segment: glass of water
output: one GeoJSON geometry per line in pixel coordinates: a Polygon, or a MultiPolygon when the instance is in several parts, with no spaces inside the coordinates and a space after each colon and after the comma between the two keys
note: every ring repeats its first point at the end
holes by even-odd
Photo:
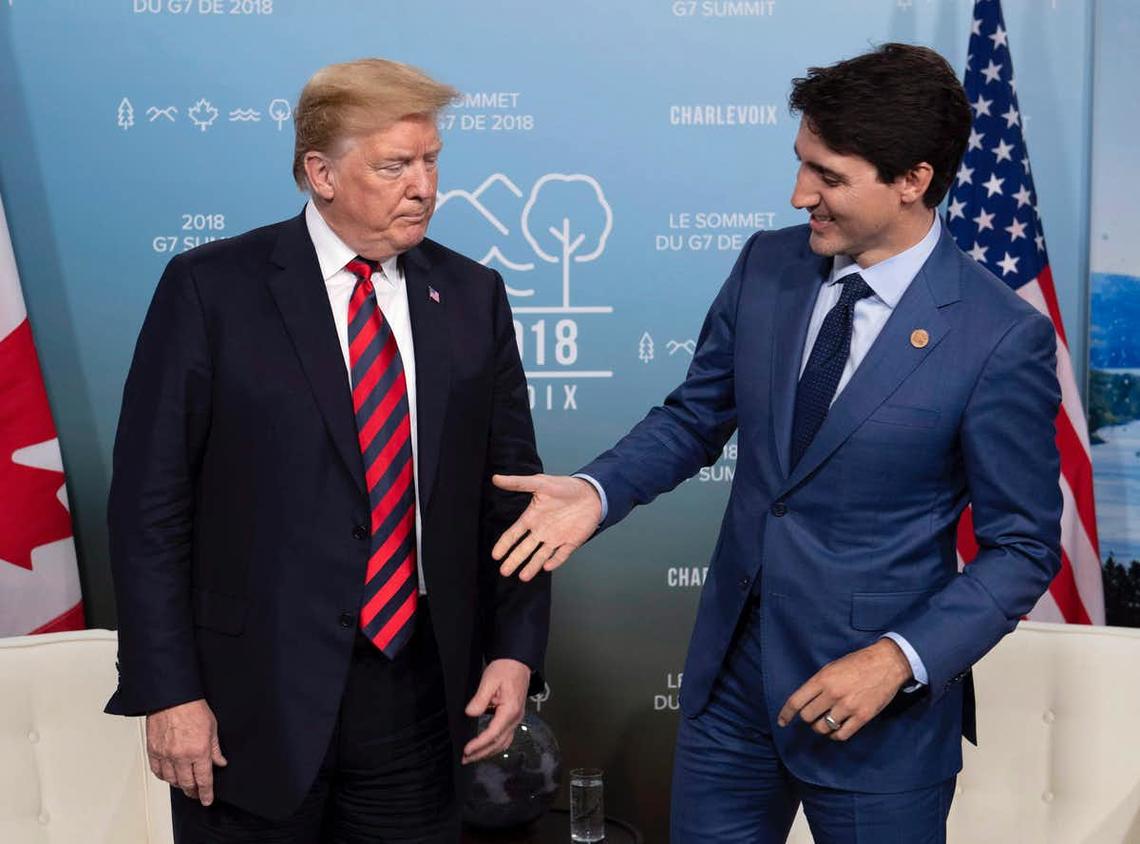
{"type": "Polygon", "coordinates": [[[593,768],[578,768],[570,770],[570,808],[571,842],[602,842],[605,838],[605,830],[603,788],[603,773],[601,769],[593,768]]]}

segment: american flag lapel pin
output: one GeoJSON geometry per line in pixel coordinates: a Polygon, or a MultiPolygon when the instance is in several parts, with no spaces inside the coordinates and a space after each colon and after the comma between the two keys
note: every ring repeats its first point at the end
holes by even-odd
{"type": "Polygon", "coordinates": [[[441,297],[439,292],[433,287],[429,285],[428,288],[428,295],[431,300],[437,303],[441,303],[441,297]]]}

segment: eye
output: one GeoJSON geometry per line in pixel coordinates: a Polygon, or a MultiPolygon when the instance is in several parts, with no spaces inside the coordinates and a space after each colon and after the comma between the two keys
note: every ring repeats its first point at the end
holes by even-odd
{"type": "Polygon", "coordinates": [[[379,173],[385,176],[392,177],[396,177],[402,174],[405,166],[403,162],[395,162],[383,165],[378,168],[379,173]]]}

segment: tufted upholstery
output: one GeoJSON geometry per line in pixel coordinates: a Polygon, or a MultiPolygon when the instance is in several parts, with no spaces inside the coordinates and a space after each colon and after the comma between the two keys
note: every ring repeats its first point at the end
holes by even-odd
{"type": "Polygon", "coordinates": [[[102,714],[102,708],[115,686],[116,633],[103,630],[0,639],[0,841],[24,844],[166,844],[171,841],[168,788],[152,776],[146,761],[143,721],[102,714]]]}
{"type": "MultiPolygon", "coordinates": [[[[949,822],[950,844],[1030,842],[1037,844],[1140,844],[1140,630],[1024,622],[975,666],[979,747],[964,743],[964,764],[949,822]]],[[[806,844],[812,840],[801,811],[788,842],[806,844]]]]}
{"type": "MultiPolygon", "coordinates": [[[[975,667],[981,747],[965,746],[965,764],[950,820],[950,841],[959,844],[1030,842],[1037,844],[1140,844],[1140,730],[1128,727],[1140,714],[1140,630],[1052,625],[1025,622],[975,667]]],[[[145,760],[142,721],[102,715],[102,706],[113,689],[116,637],[112,631],[95,630],[0,640],[0,841],[24,844],[168,844],[171,840],[168,791],[150,773],[145,760]]],[[[789,841],[795,844],[812,842],[801,813],[789,841]]]]}

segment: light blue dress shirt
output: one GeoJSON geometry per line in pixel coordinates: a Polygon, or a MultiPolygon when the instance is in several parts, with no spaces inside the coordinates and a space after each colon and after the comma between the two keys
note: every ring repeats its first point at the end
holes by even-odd
{"type": "MultiPolygon", "coordinates": [[[[842,278],[857,272],[874,294],[858,301],[854,306],[852,336],[849,356],[832,401],[841,393],[864,358],[905,292],[933,251],[939,240],[942,226],[938,215],[934,213],[934,219],[928,232],[922,240],[906,250],[867,268],[861,268],[847,255],[836,256],[829,278],[821,285],[809,324],[801,359],[800,374],[803,373],[825,317],[838,301],[842,292],[842,278]]],[[[919,655],[904,637],[892,631],[883,635],[898,644],[909,662],[915,682],[903,689],[910,693],[927,684],[929,675],[919,655]]],[[[604,490],[597,480],[587,474],[576,474],[592,485],[601,499],[603,522],[608,511],[608,501],[604,490]]]]}

